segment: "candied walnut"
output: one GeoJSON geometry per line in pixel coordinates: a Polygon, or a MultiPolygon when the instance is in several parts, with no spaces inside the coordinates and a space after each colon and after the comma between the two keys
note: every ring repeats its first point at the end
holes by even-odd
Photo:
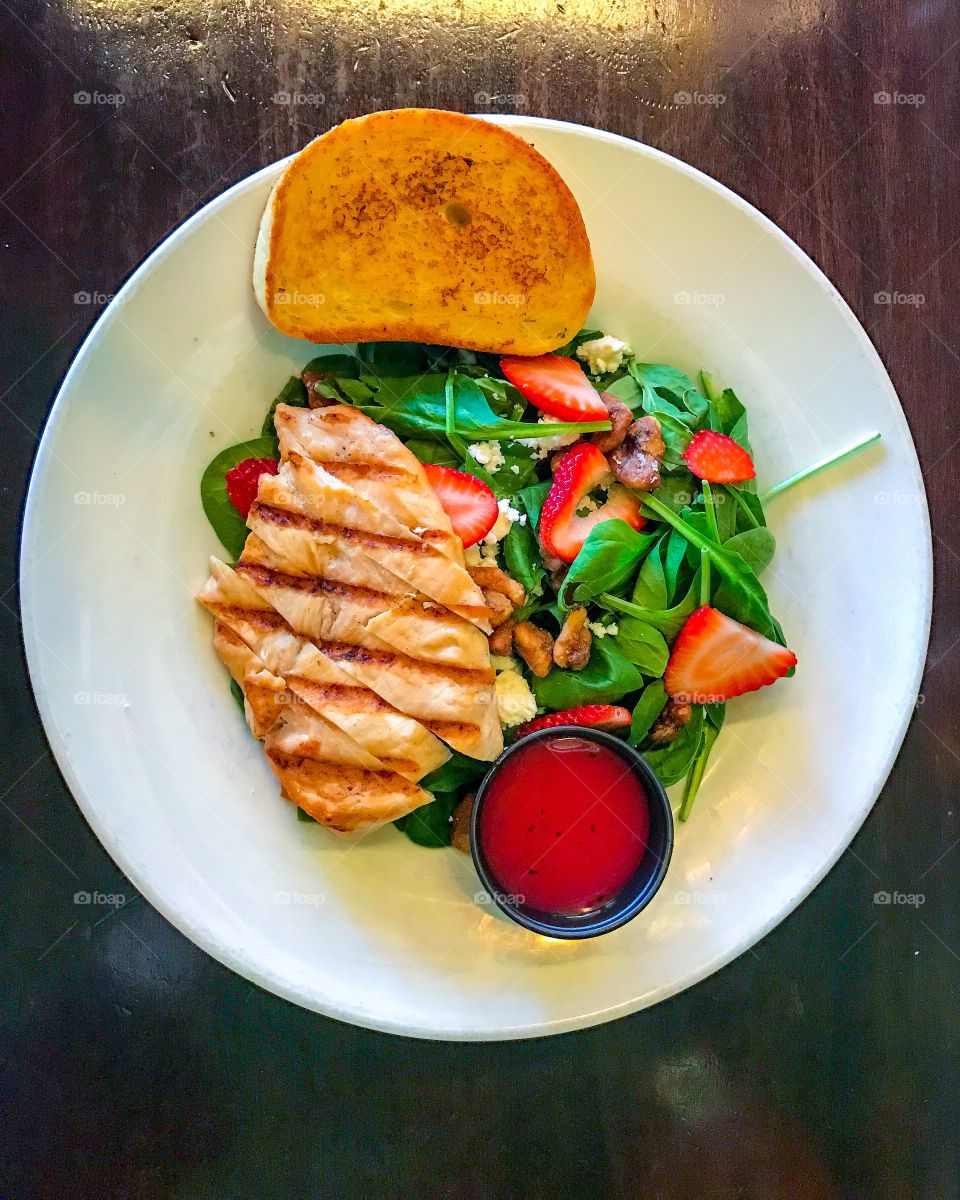
{"type": "Polygon", "coordinates": [[[477,566],[468,566],[468,572],[475,583],[484,591],[488,590],[499,593],[504,596],[510,601],[513,608],[518,608],[524,604],[526,596],[523,586],[497,566],[484,564],[477,566]]]}
{"type": "Polygon", "coordinates": [[[456,849],[466,854],[470,854],[470,828],[472,812],[475,796],[469,793],[453,810],[451,822],[451,845],[456,849]]]}
{"type": "Polygon", "coordinates": [[[326,372],[305,370],[301,374],[301,379],[307,390],[309,407],[318,408],[336,405],[339,401],[323,394],[318,385],[329,383],[329,376],[326,372]]]}
{"type": "Polygon", "coordinates": [[[514,611],[514,607],[509,599],[500,592],[481,588],[484,599],[490,610],[490,623],[495,629],[511,618],[514,611]]]}
{"type": "Polygon", "coordinates": [[[504,657],[510,656],[513,644],[513,621],[509,619],[498,626],[494,630],[488,637],[490,654],[504,657]]]}
{"type": "Polygon", "coordinates": [[[660,484],[660,466],[665,450],[660,424],[656,417],[648,414],[631,424],[624,442],[608,454],[608,461],[615,476],[622,484],[639,491],[654,491],[660,484]]]}
{"type": "Polygon", "coordinates": [[[665,745],[673,741],[691,718],[692,713],[691,704],[670,698],[664,707],[649,733],[649,739],[657,745],[665,745]]]}
{"type": "Polygon", "coordinates": [[[577,671],[583,669],[589,660],[592,641],[592,635],[586,626],[587,612],[585,607],[577,606],[570,610],[553,647],[553,660],[559,667],[577,671]]]}
{"type": "Polygon", "coordinates": [[[627,405],[609,392],[600,393],[600,398],[606,406],[611,423],[611,430],[594,434],[589,440],[606,454],[620,446],[627,435],[627,431],[633,420],[633,414],[627,405]]]}
{"type": "Polygon", "coordinates": [[[523,621],[513,626],[513,641],[517,651],[535,675],[541,678],[548,674],[552,664],[553,639],[549,632],[539,628],[529,621],[523,621]]]}

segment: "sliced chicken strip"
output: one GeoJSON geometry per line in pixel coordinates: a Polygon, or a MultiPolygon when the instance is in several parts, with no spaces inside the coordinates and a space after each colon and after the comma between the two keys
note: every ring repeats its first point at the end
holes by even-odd
{"type": "Polygon", "coordinates": [[[284,712],[284,719],[265,737],[264,746],[269,763],[280,781],[284,795],[326,826],[344,832],[355,833],[398,818],[431,801],[433,797],[414,783],[381,764],[350,737],[299,700],[294,699],[284,712]]]}
{"type": "Polygon", "coordinates": [[[281,680],[283,686],[357,741],[367,751],[413,782],[434,770],[449,758],[449,752],[436,735],[415,719],[404,714],[321,654],[315,645],[293,633],[288,623],[230,568],[212,559],[213,576],[198,597],[217,619],[220,626],[281,680]]]}
{"type": "Polygon", "coordinates": [[[300,452],[396,518],[455,562],[463,566],[463,547],[424,472],[421,464],[395,433],[354,408],[343,406],[307,409],[282,405],[277,408],[275,423],[282,455],[285,459],[292,450],[300,452]]]}
{"type": "Polygon", "coordinates": [[[252,509],[255,531],[276,553],[307,570],[310,541],[338,543],[370,558],[407,583],[412,590],[419,591],[489,632],[489,611],[482,594],[465,569],[449,559],[390,515],[298,453],[292,451],[277,475],[261,475],[257,502],[252,509]]]}
{"type": "MultiPolygon", "coordinates": [[[[389,648],[378,651],[346,642],[322,641],[312,647],[353,681],[371,689],[395,709],[415,719],[455,749],[483,760],[495,758],[503,746],[493,693],[493,668],[468,668],[424,662],[389,648]]],[[[296,655],[311,640],[295,634],[286,620],[252,587],[228,567],[213,558],[211,565],[214,576],[198,597],[211,612],[253,647],[271,668],[289,680],[291,654],[296,655]]]]}
{"type": "Polygon", "coordinates": [[[284,680],[266,669],[247,644],[225,624],[217,620],[214,635],[214,648],[244,695],[244,709],[247,722],[255,739],[261,740],[279,720],[289,697],[284,680]]]}

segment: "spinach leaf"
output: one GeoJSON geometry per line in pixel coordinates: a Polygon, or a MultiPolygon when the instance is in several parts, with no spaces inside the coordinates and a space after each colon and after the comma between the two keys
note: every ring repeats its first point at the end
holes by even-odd
{"type": "Polygon", "coordinates": [[[627,374],[605,387],[604,391],[612,394],[634,412],[642,407],[643,390],[631,374],[627,374]]]}
{"type": "Polygon", "coordinates": [[[230,683],[230,688],[231,694],[241,711],[245,716],[245,699],[243,690],[237,682],[231,678],[230,683]]]}
{"type": "Polygon", "coordinates": [[[445,466],[459,470],[461,466],[460,460],[456,453],[447,442],[428,438],[413,438],[406,441],[407,447],[421,463],[426,463],[445,466]]]}
{"type": "Polygon", "coordinates": [[[669,365],[661,364],[639,363],[634,360],[629,363],[629,372],[641,386],[662,390],[673,393],[682,398],[688,391],[698,391],[695,382],[683,372],[669,365]]]}
{"type": "Polygon", "coordinates": [[[435,794],[460,791],[478,784],[490,767],[490,763],[471,758],[458,752],[454,751],[446,762],[418,782],[423,789],[435,794]]]}
{"type": "Polygon", "coordinates": [[[741,532],[754,527],[767,525],[760,497],[755,493],[733,485],[723,485],[725,493],[737,504],[737,524],[736,531],[741,532]]]}
{"type": "Polygon", "coordinates": [[[306,823],[320,823],[314,817],[298,806],[296,809],[297,820],[306,823]]]}
{"type": "Polygon", "coordinates": [[[662,676],[666,668],[669,657],[669,651],[664,637],[653,625],[633,617],[626,617],[618,622],[619,630],[615,640],[618,648],[630,662],[634,664],[644,675],[656,678],[662,676]]]}
{"type": "MultiPolygon", "coordinates": [[[[369,380],[376,390],[371,405],[360,405],[362,411],[403,437],[415,437],[426,433],[445,436],[447,431],[446,373],[427,373],[414,376],[384,376],[369,380]]],[[[609,421],[541,424],[504,419],[492,410],[486,393],[477,380],[458,372],[453,372],[454,408],[458,434],[466,441],[503,440],[547,436],[570,432],[583,433],[609,429],[609,421]]]]}
{"type": "Polygon", "coordinates": [[[357,356],[366,372],[380,376],[400,376],[414,374],[436,368],[436,355],[431,356],[427,347],[419,343],[405,342],[373,342],[357,344],[357,356]]]}
{"type": "Polygon", "coordinates": [[[527,593],[527,603],[529,604],[533,593],[546,574],[537,538],[528,517],[526,524],[513,523],[502,543],[504,558],[508,573],[523,585],[527,593]]]}
{"type": "Polygon", "coordinates": [[[322,375],[328,383],[338,379],[359,380],[361,372],[361,362],[356,355],[340,353],[333,353],[316,357],[308,362],[301,373],[307,372],[314,375],[322,375]]]}
{"type": "Polygon", "coordinates": [[[700,604],[699,594],[700,578],[699,573],[694,576],[685,597],[671,608],[651,609],[604,593],[599,599],[607,608],[652,626],[660,632],[669,644],[679,632],[686,620],[700,604]]]}
{"type": "Polygon", "coordinates": [[[733,536],[724,544],[724,550],[737,552],[758,577],[768,567],[775,554],[776,542],[773,534],[765,527],[756,527],[733,536]]]}
{"type": "Polygon", "coordinates": [[[658,678],[649,683],[641,695],[634,710],[629,740],[632,745],[639,746],[646,737],[666,703],[668,698],[662,679],[658,678]]]}
{"type": "Polygon", "coordinates": [[[643,686],[643,678],[638,668],[627,659],[615,644],[615,638],[609,636],[594,640],[590,659],[586,667],[578,672],[553,668],[545,678],[533,678],[532,687],[539,706],[557,710],[561,710],[593,703],[617,703],[628,693],[636,691],[643,686]]]}
{"type": "Polygon", "coordinates": [[[525,487],[536,481],[536,469],[539,462],[533,456],[532,450],[515,442],[503,442],[500,448],[505,462],[495,471],[491,471],[476,461],[469,453],[459,469],[478,478],[492,490],[497,499],[512,498],[525,487]]]}
{"type": "Polygon", "coordinates": [[[601,522],[593,527],[563,581],[558,598],[563,609],[584,603],[603,592],[611,591],[629,578],[637,568],[639,562],[656,540],[656,535],[638,533],[622,518],[613,518],[601,522]]]}
{"type": "Polygon", "coordinates": [[[687,774],[703,743],[704,727],[704,705],[694,705],[690,720],[673,741],[663,748],[649,751],[645,753],[646,760],[666,788],[677,782],[687,774]]]}
{"type": "Polygon", "coordinates": [[[517,496],[528,516],[528,523],[534,530],[538,526],[541,509],[551,486],[550,480],[524,487],[517,496]]]}
{"type": "Polygon", "coordinates": [[[644,496],[643,503],[659,517],[683,535],[691,545],[708,553],[712,566],[730,587],[726,611],[729,615],[779,643],[785,645],[783,631],[771,615],[766,594],[756,575],[740,554],[718,545],[696,527],[694,516],[684,519],[659,502],[653,493],[644,496]]]}
{"type": "Polygon", "coordinates": [[[272,402],[264,419],[261,431],[262,435],[267,437],[271,436],[275,438],[275,429],[274,420],[277,407],[282,404],[305,408],[308,404],[307,389],[299,377],[291,376],[272,402]]]}
{"type": "Polygon", "coordinates": [[[457,793],[444,793],[437,796],[434,801],[423,806],[408,814],[397,823],[410,840],[419,845],[432,848],[438,848],[450,845],[451,836],[450,821],[453,811],[460,799],[457,793]]]}
{"type": "Polygon", "coordinates": [[[275,437],[261,437],[229,447],[218,453],[205,470],[200,483],[201,502],[206,516],[225,549],[234,561],[240,557],[248,531],[244,519],[233,505],[227,493],[225,478],[227,472],[243,460],[251,458],[277,458],[277,443],[275,437]]]}
{"type": "Polygon", "coordinates": [[[668,604],[668,595],[666,575],[663,560],[663,552],[666,536],[663,536],[658,544],[652,549],[643,562],[633,593],[633,603],[650,609],[665,609],[668,604]]]}

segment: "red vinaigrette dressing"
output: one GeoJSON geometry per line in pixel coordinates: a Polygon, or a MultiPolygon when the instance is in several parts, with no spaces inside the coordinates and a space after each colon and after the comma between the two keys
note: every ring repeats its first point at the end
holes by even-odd
{"type": "Polygon", "coordinates": [[[534,740],[515,751],[501,767],[484,797],[478,830],[483,859],[502,891],[543,912],[568,916],[595,911],[613,899],[636,872],[645,854],[649,829],[649,806],[641,780],[618,753],[583,737],[566,736],[534,740]]]}

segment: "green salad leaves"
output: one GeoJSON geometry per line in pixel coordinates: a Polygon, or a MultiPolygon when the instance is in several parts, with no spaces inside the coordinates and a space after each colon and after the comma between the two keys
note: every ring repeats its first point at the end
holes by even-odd
{"type": "MultiPolygon", "coordinates": [[[[558,633],[571,607],[586,606],[593,637],[589,662],[579,672],[554,666],[544,677],[533,677],[519,660],[514,667],[526,674],[540,711],[558,711],[590,704],[616,703],[633,711],[628,740],[641,749],[665,786],[684,781],[679,819],[688,817],[724,719],[724,705],[694,705],[689,721],[666,743],[657,734],[657,724],[669,700],[663,681],[672,643],[696,608],[708,604],[771,639],[786,644],[761,580],[777,549],[754,482],[711,486],[690,473],[681,455],[700,429],[724,433],[751,453],[746,409],[732,389],[720,387],[706,371],[696,380],[672,365],[641,362],[628,354],[617,370],[591,383],[621,400],[635,415],[654,414],[660,424],[666,448],[658,489],[642,495],[645,522],[639,532],[619,518],[596,524],[566,572],[545,561],[537,534],[541,509],[551,485],[549,455],[538,450],[541,438],[609,430],[609,422],[544,422],[502,374],[495,356],[407,343],[374,343],[313,359],[304,370],[312,392],[331,401],[352,405],[399,435],[420,461],[448,466],[477,476],[519,516],[490,557],[525,588],[526,603],[515,615],[558,633]]],[[[278,404],[307,405],[309,391],[300,377],[291,377],[268,408],[260,437],[219,452],[203,474],[200,493],[205,514],[230,556],[239,557],[246,534],[244,520],[229,501],[224,475],[241,460],[277,456],[273,418],[278,404]]],[[[436,799],[396,823],[412,840],[427,847],[449,844],[450,816],[459,801],[476,788],[489,766],[455,753],[445,765],[420,782],[436,799]]],[[[826,459],[769,490],[767,498],[830,464],[826,459]]],[[[558,353],[573,356],[581,343],[600,334],[584,330],[558,353]]],[[[836,457],[845,458],[880,435],[870,435],[836,457]]]]}

